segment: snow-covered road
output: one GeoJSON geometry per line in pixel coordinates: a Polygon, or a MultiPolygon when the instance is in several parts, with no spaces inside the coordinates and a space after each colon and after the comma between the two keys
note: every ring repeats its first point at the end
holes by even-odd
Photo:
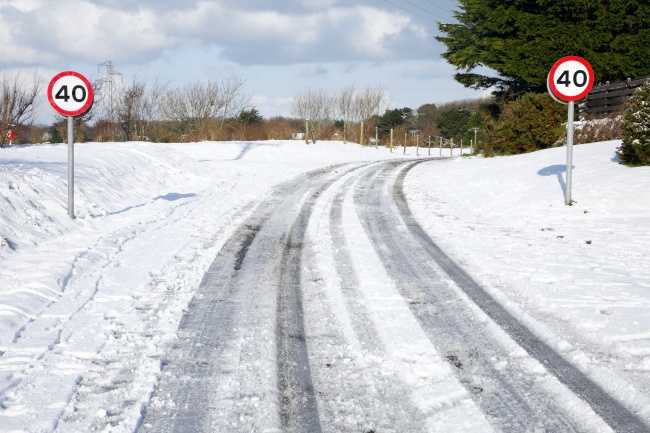
{"type": "Polygon", "coordinates": [[[644,421],[597,385],[500,305],[429,238],[410,213],[403,191],[403,179],[418,161],[343,165],[316,171],[284,184],[256,208],[253,215],[238,229],[212,265],[196,297],[186,312],[179,333],[181,337],[163,371],[163,378],[141,430],[158,432],[269,431],[305,432],[376,431],[413,432],[547,431],[582,432],[611,428],[616,431],[643,432],[648,428],[644,421]]]}
{"type": "MultiPolygon", "coordinates": [[[[184,145],[88,144],[79,145],[78,219],[70,221],[65,208],[65,146],[38,146],[8,149],[1,156],[0,273],[0,432],[145,432],[282,431],[339,432],[648,431],[649,414],[647,337],[649,295],[643,291],[648,278],[646,235],[624,236],[627,249],[601,234],[602,223],[628,229],[649,218],[643,187],[635,193],[641,202],[618,200],[616,210],[600,206],[612,197],[580,193],[581,170],[576,170],[578,200],[591,206],[538,211],[533,201],[508,202],[488,185],[507,182],[502,170],[510,161],[523,167],[513,181],[555,202],[557,179],[541,174],[559,149],[505,160],[416,159],[412,148],[405,155],[340,143],[264,142],[184,145]],[[544,256],[565,257],[580,264],[585,238],[592,240],[590,278],[578,278],[577,266],[543,265],[544,256]],[[608,268],[602,244],[618,253],[630,270],[608,268]],[[586,290],[608,304],[593,311],[580,300],[586,290]],[[513,214],[507,218],[486,220],[478,213],[504,209],[513,214]],[[600,342],[582,323],[590,323],[605,331],[600,342]],[[468,182],[464,189],[446,188],[459,177],[468,182]],[[573,235],[581,240],[570,250],[563,241],[573,235]],[[612,286],[628,288],[616,298],[608,290],[612,286]],[[556,314],[565,311],[575,319],[559,321],[556,314]],[[533,274],[525,264],[538,263],[533,274]],[[513,256],[500,260],[503,249],[513,256]],[[549,231],[557,242],[546,242],[549,231]]],[[[591,156],[590,172],[604,168],[625,185],[650,184],[646,170],[628,181],[610,159],[612,144],[578,147],[591,156]]]]}

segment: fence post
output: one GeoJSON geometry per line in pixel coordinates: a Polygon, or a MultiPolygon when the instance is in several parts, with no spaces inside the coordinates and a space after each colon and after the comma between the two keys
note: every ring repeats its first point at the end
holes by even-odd
{"type": "Polygon", "coordinates": [[[440,137],[440,155],[439,155],[441,158],[442,154],[442,145],[443,139],[444,138],[440,137]]]}
{"type": "Polygon", "coordinates": [[[363,140],[364,126],[364,122],[361,122],[360,137],[360,142],[359,144],[363,146],[363,140]]]}
{"type": "Polygon", "coordinates": [[[378,148],[378,127],[376,127],[375,144],[377,150],[378,148]]]}
{"type": "Polygon", "coordinates": [[[393,130],[391,127],[390,134],[390,151],[392,154],[393,150],[393,130]]]}
{"type": "Polygon", "coordinates": [[[407,138],[407,133],[405,133],[404,147],[404,151],[403,153],[405,156],[406,152],[406,148],[407,138]]]}

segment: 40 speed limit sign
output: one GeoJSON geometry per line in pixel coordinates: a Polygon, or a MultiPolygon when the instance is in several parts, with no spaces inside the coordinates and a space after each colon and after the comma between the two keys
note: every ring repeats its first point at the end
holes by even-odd
{"type": "Polygon", "coordinates": [[[50,81],[47,93],[49,101],[55,111],[62,115],[67,117],[68,147],[68,210],[69,216],[73,219],[75,218],[74,211],[74,118],[84,114],[92,107],[94,95],[92,87],[89,81],[82,75],[73,71],[66,71],[58,74],[50,81]]]}
{"type": "Polygon", "coordinates": [[[82,115],[90,109],[92,105],[94,96],[92,87],[89,81],[82,75],[73,71],[68,71],[57,74],[50,82],[48,88],[48,99],[53,108],[61,115],[71,117],[76,117],[82,115]]]}
{"type": "Polygon", "coordinates": [[[585,59],[575,56],[569,56],[559,59],[553,66],[548,76],[548,86],[550,93],[563,101],[576,101],[582,99],[589,93],[593,86],[594,82],[594,73],[592,67],[585,59]]]}
{"type": "Polygon", "coordinates": [[[568,56],[562,58],[555,63],[548,74],[547,82],[547,86],[551,95],[559,102],[567,103],[568,107],[568,114],[566,126],[567,149],[565,203],[567,205],[573,205],[572,196],[573,140],[575,108],[575,102],[587,96],[593,87],[594,79],[594,73],[592,67],[585,59],[575,56],[568,56]]]}

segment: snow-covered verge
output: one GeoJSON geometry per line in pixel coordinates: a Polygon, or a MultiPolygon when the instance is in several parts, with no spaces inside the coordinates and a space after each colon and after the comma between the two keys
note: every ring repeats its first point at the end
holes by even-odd
{"type": "MultiPolygon", "coordinates": [[[[67,145],[13,147],[0,150],[0,422],[0,431],[97,431],[131,432],[138,426],[182,314],[213,258],[234,230],[273,187],[308,170],[339,163],[404,157],[401,147],[392,154],[387,150],[335,142],[268,141],[258,142],[171,144],[125,143],[86,143],[76,145],[76,220],[67,215],[67,145]]],[[[407,197],[414,215],[436,241],[494,295],[554,346],[649,419],[650,375],[650,233],[650,169],[621,167],[614,159],[615,141],[574,147],[574,206],[564,206],[564,148],[505,158],[463,158],[419,164],[406,178],[407,197]]],[[[407,149],[407,157],[415,157],[414,149],[407,149]]]]}
{"type": "Polygon", "coordinates": [[[320,142],[308,145],[291,141],[180,144],[116,143],[87,143],[75,145],[75,220],[69,218],[67,208],[67,145],[11,147],[0,151],[0,333],[0,431],[88,431],[96,429],[111,431],[133,431],[141,417],[141,411],[150,395],[181,316],[210,263],[231,233],[252,210],[250,203],[261,200],[276,184],[309,170],[342,162],[405,157],[401,152],[390,153],[385,150],[335,142],[320,142]]]}
{"type": "Polygon", "coordinates": [[[554,347],[579,366],[609,391],[640,412],[646,419],[650,418],[650,230],[650,167],[628,168],[617,163],[615,152],[621,141],[610,141],[574,147],[573,206],[564,205],[566,148],[557,148],[526,155],[488,159],[476,158],[457,158],[446,163],[424,163],[412,170],[406,180],[407,199],[418,221],[437,242],[472,274],[474,278],[554,347]]]}

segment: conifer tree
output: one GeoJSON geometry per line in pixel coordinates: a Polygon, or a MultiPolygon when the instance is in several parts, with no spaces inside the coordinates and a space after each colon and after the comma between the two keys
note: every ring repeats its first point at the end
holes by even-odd
{"type": "Polygon", "coordinates": [[[445,44],[448,50],[442,56],[460,71],[454,78],[465,86],[479,89],[497,86],[501,92],[521,93],[526,91],[545,92],[547,74],[554,63],[563,56],[574,55],[586,58],[593,67],[597,82],[618,81],[630,78],[642,78],[650,76],[650,5],[649,1],[633,0],[459,0],[460,11],[456,13],[458,24],[439,24],[443,36],[436,38],[445,44]],[[473,72],[483,66],[491,69],[497,73],[492,75],[473,72]]]}
{"type": "Polygon", "coordinates": [[[650,80],[637,89],[629,100],[629,106],[625,111],[623,123],[621,127],[623,134],[623,140],[622,144],[617,151],[621,163],[632,166],[650,165],[650,80]]]}

